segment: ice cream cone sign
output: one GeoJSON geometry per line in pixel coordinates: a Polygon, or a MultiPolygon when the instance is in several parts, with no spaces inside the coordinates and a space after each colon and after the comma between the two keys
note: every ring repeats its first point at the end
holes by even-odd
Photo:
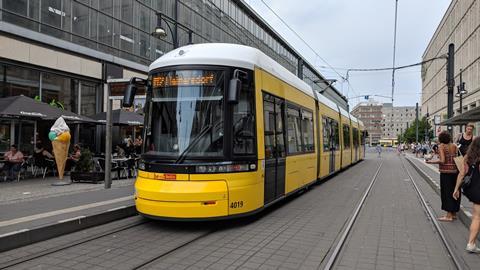
{"type": "Polygon", "coordinates": [[[58,171],[59,179],[63,179],[66,162],[68,157],[68,153],[70,142],[71,137],[69,128],[63,118],[59,117],[52,126],[48,135],[49,138],[52,142],[53,152],[55,159],[58,171]]]}

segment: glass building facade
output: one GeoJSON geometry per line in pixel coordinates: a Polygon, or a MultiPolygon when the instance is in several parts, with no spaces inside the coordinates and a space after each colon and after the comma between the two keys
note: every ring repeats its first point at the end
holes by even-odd
{"type": "MultiPolygon", "coordinates": [[[[145,75],[150,63],[175,47],[173,36],[176,32],[178,47],[189,43],[189,31],[193,32],[192,43],[206,43],[213,42],[242,44],[258,48],[292,72],[300,77],[314,89],[321,92],[346,110],[348,101],[311,65],[242,0],[0,0],[0,39],[36,46],[68,56],[55,61],[71,61],[70,66],[75,66],[85,58],[97,65],[95,77],[88,72],[91,66],[81,67],[82,72],[74,72],[70,69],[44,64],[34,60],[24,61],[24,55],[29,54],[32,59],[32,51],[23,47],[18,49],[20,56],[16,58],[10,57],[10,51],[3,51],[0,45],[0,98],[20,94],[41,100],[80,114],[90,116],[104,110],[105,83],[109,77],[109,66],[113,66],[117,76],[112,78],[128,78],[138,74],[145,75]],[[156,27],[159,13],[169,21],[172,32],[168,31],[166,39],[157,39],[150,34],[156,27]],[[137,73],[133,74],[123,70],[128,70],[137,73]]],[[[19,138],[20,134],[32,133],[33,126],[27,123],[13,125],[7,121],[0,120],[0,152],[11,143],[20,143],[29,144],[30,138],[19,138]]],[[[92,145],[96,137],[98,141],[101,137],[90,129],[77,128],[76,142],[92,145]]],[[[16,43],[11,48],[12,52],[18,48],[16,43]]]]}
{"type": "Polygon", "coordinates": [[[154,60],[175,47],[170,32],[165,40],[156,39],[150,35],[156,25],[158,12],[178,21],[181,25],[171,25],[178,38],[179,47],[188,43],[188,31],[182,24],[193,31],[193,43],[218,42],[243,44],[258,48],[295,74],[297,74],[318,91],[329,90],[324,93],[343,107],[346,107],[346,100],[326,82],[319,72],[303,60],[301,56],[270,27],[242,0],[1,0],[1,20],[102,52],[147,66],[154,60]]]}

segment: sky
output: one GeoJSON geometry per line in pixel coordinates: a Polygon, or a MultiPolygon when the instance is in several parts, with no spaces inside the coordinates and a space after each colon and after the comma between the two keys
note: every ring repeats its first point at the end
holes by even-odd
{"type": "MultiPolygon", "coordinates": [[[[358,102],[365,101],[363,95],[376,95],[391,96],[392,86],[392,71],[374,72],[350,72],[349,77],[350,84],[343,82],[337,72],[344,77],[348,68],[376,68],[393,67],[393,47],[395,8],[395,0],[305,0],[301,1],[281,0],[262,0],[267,4],[318,53],[319,57],[298,38],[269,10],[261,0],[245,0],[257,12],[285,39],[328,79],[337,79],[335,87],[349,98],[350,108],[354,107],[358,102]],[[336,72],[327,66],[335,68],[336,72]]],[[[398,0],[397,40],[396,49],[396,67],[421,62],[423,53],[452,0],[398,0]]],[[[421,103],[421,67],[397,70],[395,77],[394,106],[414,106],[416,102],[421,103]]],[[[391,98],[373,97],[378,102],[391,102],[391,98]]]]}

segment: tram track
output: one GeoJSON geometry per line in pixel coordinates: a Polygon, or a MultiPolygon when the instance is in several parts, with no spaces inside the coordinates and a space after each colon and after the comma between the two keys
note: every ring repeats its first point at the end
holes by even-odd
{"type": "Polygon", "coordinates": [[[427,202],[422,192],[415,181],[407,167],[403,158],[401,158],[402,166],[407,174],[418,197],[424,209],[427,216],[430,220],[434,226],[440,238],[442,243],[446,249],[447,252],[456,269],[464,269],[463,265],[454,251],[453,247],[448,240],[445,233],[440,225],[434,212],[427,202]]]}
{"type": "Polygon", "coordinates": [[[361,198],[358,204],[349,220],[345,228],[341,234],[339,240],[335,246],[335,247],[324,267],[325,270],[333,269],[335,263],[339,257],[343,247],[346,242],[347,238],[350,234],[360,212],[364,205],[366,200],[370,193],[376,181],[381,168],[382,168],[383,160],[379,165],[369,185],[366,189],[361,198]]]}
{"type": "Polygon", "coordinates": [[[111,235],[120,232],[142,225],[151,222],[151,221],[144,219],[138,220],[111,230],[99,233],[67,243],[48,249],[16,259],[5,262],[0,264],[0,270],[9,268],[34,260],[55,253],[77,246],[100,239],[111,235]]]}
{"type": "MultiPolygon", "coordinates": [[[[325,270],[335,269],[336,266],[342,256],[341,255],[354,227],[360,213],[365,204],[378,177],[381,168],[383,164],[383,161],[379,166],[369,185],[365,191],[356,208],[343,230],[339,233],[340,237],[323,268],[325,270]]],[[[402,168],[406,173],[409,180],[412,184],[413,189],[421,204],[428,219],[432,222],[434,230],[438,235],[454,267],[460,270],[465,269],[464,265],[458,258],[452,246],[449,242],[444,232],[436,218],[436,216],[434,212],[427,202],[422,192],[405,164],[404,160],[401,158],[402,168]]]]}

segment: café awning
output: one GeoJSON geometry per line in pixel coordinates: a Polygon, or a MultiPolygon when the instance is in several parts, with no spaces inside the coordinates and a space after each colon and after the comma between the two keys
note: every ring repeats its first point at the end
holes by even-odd
{"type": "Polygon", "coordinates": [[[480,106],[476,108],[472,109],[462,114],[453,117],[440,123],[440,125],[446,126],[447,125],[464,125],[470,122],[476,122],[480,121],[480,106]]]}
{"type": "Polygon", "coordinates": [[[76,114],[72,112],[53,107],[46,103],[21,95],[15,96],[0,98],[0,117],[5,118],[40,120],[54,120],[62,116],[67,122],[90,123],[95,123],[96,121],[88,117],[76,114]]]}
{"type": "MultiPolygon", "coordinates": [[[[112,124],[114,125],[135,126],[139,126],[143,125],[144,121],[144,116],[139,114],[135,112],[125,111],[121,109],[117,109],[112,111],[112,124]]],[[[91,116],[91,118],[96,120],[100,123],[106,123],[106,112],[102,112],[97,114],[93,116],[91,116]]]]}

